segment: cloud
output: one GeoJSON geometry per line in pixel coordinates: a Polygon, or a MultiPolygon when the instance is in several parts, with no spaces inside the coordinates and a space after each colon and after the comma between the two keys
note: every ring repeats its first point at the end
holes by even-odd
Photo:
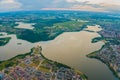
{"type": "Polygon", "coordinates": [[[87,2],[89,0],[65,0],[70,3],[81,2],[87,2]]]}
{"type": "Polygon", "coordinates": [[[19,8],[23,5],[21,3],[15,0],[0,0],[0,11],[13,11],[19,9],[21,9],[19,8]]]}
{"type": "Polygon", "coordinates": [[[80,9],[78,10],[82,9],[80,10],[85,10],[89,11],[87,10],[96,11],[120,11],[120,0],[65,0],[69,3],[74,3],[75,5],[72,6],[74,10],[75,9],[80,9]],[[80,4],[83,3],[85,4],[80,4]],[[75,3],[76,3],[77,4],[75,4],[75,3]]]}
{"type": "Polygon", "coordinates": [[[102,12],[106,12],[103,8],[99,7],[95,7],[88,5],[75,5],[72,7],[70,8],[72,9],[85,11],[91,11],[102,12]]]}
{"type": "Polygon", "coordinates": [[[43,8],[40,10],[70,10],[83,11],[88,11],[101,12],[108,12],[102,8],[97,8],[90,6],[86,5],[82,6],[84,5],[75,5],[69,8],[43,8]]]}
{"type": "Polygon", "coordinates": [[[104,3],[113,4],[117,4],[118,5],[119,4],[120,6],[120,0],[65,0],[68,2],[74,3],[75,2],[79,2],[77,3],[82,2],[89,2],[89,4],[97,4],[104,3]]]}
{"type": "Polygon", "coordinates": [[[112,11],[120,11],[120,5],[112,4],[104,3],[100,3],[102,4],[99,4],[101,8],[104,8],[105,10],[112,11]]]}
{"type": "Polygon", "coordinates": [[[40,10],[40,9],[44,10],[48,9],[46,10],[51,10],[49,9],[54,10],[54,9],[57,10],[80,10],[84,11],[82,10],[87,11],[102,11],[100,12],[105,11],[105,12],[112,11],[120,11],[120,0],[0,0],[0,11],[5,11],[20,10],[40,10]]]}

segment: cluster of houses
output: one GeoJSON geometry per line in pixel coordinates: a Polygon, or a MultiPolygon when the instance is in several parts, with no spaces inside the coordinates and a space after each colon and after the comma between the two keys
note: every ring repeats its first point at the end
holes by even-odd
{"type": "Polygon", "coordinates": [[[73,70],[62,67],[63,68],[58,69],[56,73],[56,79],[54,80],[82,80],[81,76],[74,72],[73,70]]]}
{"type": "Polygon", "coordinates": [[[39,54],[41,50],[41,48],[37,47],[35,49],[34,47],[33,53],[31,55],[27,55],[24,59],[20,59],[17,61],[21,62],[16,66],[9,67],[4,69],[5,70],[0,71],[0,80],[83,80],[80,74],[74,70],[69,68],[63,67],[65,66],[58,67],[55,63],[51,61],[52,62],[47,62],[47,60],[45,59],[39,54]]]}
{"type": "Polygon", "coordinates": [[[110,68],[111,66],[116,73],[117,71],[117,73],[120,78],[120,45],[115,45],[111,44],[108,46],[106,46],[103,48],[102,49],[97,55],[97,57],[98,57],[106,63],[110,65],[110,68]]]}
{"type": "Polygon", "coordinates": [[[103,30],[99,33],[105,37],[110,38],[116,38],[120,39],[120,31],[116,31],[112,30],[111,31],[107,30],[103,30]]]}

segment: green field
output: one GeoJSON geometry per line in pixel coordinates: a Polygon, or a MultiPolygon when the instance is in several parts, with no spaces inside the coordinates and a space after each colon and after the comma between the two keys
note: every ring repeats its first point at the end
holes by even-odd
{"type": "MultiPolygon", "coordinates": [[[[86,25],[86,22],[72,21],[67,21],[63,22],[55,23],[52,25],[51,25],[47,26],[49,25],[45,26],[45,25],[42,27],[38,26],[41,24],[35,23],[37,24],[33,26],[35,27],[34,30],[23,30],[23,31],[22,35],[21,33],[16,34],[18,38],[32,42],[44,41],[51,40],[58,36],[59,35],[64,32],[68,32],[79,31],[86,27],[87,23],[86,25]],[[29,35],[30,34],[32,35],[29,35]]],[[[42,23],[42,24],[46,24],[44,23],[46,22],[42,23]]]]}
{"type": "Polygon", "coordinates": [[[67,31],[74,31],[79,30],[83,28],[86,22],[72,21],[68,21],[70,22],[66,22],[54,24],[54,26],[55,28],[67,31]]]}

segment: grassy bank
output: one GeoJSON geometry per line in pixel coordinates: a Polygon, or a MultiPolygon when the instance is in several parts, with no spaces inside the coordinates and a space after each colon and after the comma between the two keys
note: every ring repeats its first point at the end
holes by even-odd
{"type": "Polygon", "coordinates": [[[18,59],[22,59],[26,57],[26,56],[31,54],[32,52],[32,48],[31,51],[29,53],[23,54],[18,55],[10,59],[2,61],[0,61],[0,71],[4,69],[9,67],[18,65],[19,63],[18,59]]]}

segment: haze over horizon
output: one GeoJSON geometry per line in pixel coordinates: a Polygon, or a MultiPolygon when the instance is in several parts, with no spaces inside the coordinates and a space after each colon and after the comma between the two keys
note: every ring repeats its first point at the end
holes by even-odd
{"type": "Polygon", "coordinates": [[[32,1],[34,0],[29,1],[25,0],[0,0],[0,12],[16,11],[35,10],[73,10],[88,11],[103,12],[120,12],[120,0],[36,0],[32,1]]]}

